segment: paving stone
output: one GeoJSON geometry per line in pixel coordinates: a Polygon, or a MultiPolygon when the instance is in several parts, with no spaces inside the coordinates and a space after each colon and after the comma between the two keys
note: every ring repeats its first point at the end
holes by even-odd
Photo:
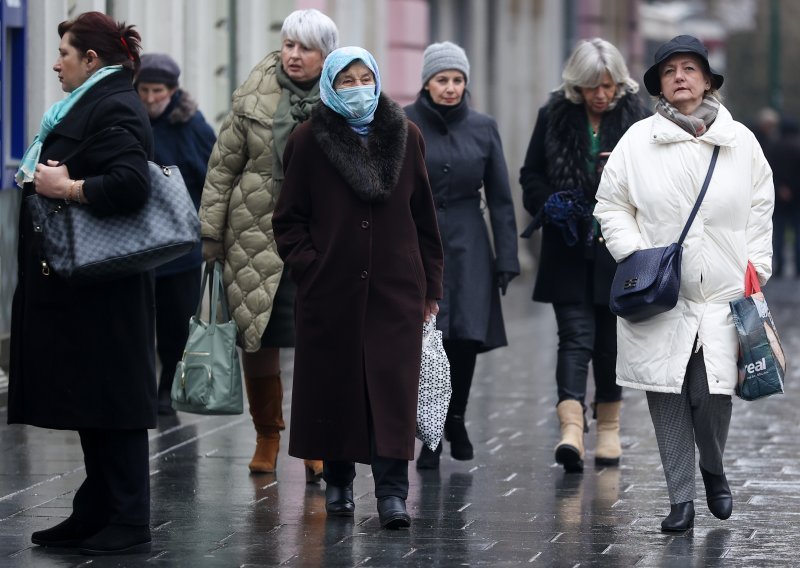
{"type": "MultiPolygon", "coordinates": [[[[660,521],[669,509],[663,474],[644,394],[626,389],[622,423],[623,458],[619,468],[596,468],[593,462],[595,442],[594,422],[590,420],[585,473],[567,476],[552,458],[558,435],[554,373],[557,336],[551,307],[530,302],[531,278],[516,279],[504,300],[510,346],[479,357],[467,419],[476,454],[474,461],[453,461],[446,443],[439,471],[417,471],[411,463],[408,508],[414,520],[410,531],[383,531],[379,525],[369,467],[358,465],[355,483],[356,513],[352,519],[327,518],[324,511],[324,485],[306,485],[302,461],[286,455],[287,437],[283,440],[276,475],[249,475],[247,467],[256,440],[249,416],[209,417],[184,414],[162,420],[157,430],[150,431],[153,551],[148,555],[90,559],[68,551],[54,551],[30,545],[30,533],[52,525],[69,516],[72,498],[84,475],[76,433],[6,425],[5,395],[0,394],[0,566],[28,567],[113,566],[286,566],[290,567],[417,566],[540,566],[589,567],[800,566],[793,545],[800,540],[800,438],[797,434],[800,368],[792,363],[800,347],[800,307],[795,280],[772,281],[765,290],[789,356],[788,394],[752,403],[736,400],[726,455],[726,471],[734,496],[734,514],[726,522],[714,518],[707,510],[699,472],[696,527],[683,535],[661,534],[660,521]]],[[[284,353],[285,415],[290,413],[292,351],[284,353]]]]}

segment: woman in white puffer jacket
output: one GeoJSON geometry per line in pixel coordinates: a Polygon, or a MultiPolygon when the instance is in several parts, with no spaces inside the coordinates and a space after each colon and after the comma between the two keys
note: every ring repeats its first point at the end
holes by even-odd
{"type": "Polygon", "coordinates": [[[662,523],[663,531],[681,531],[693,527],[695,490],[695,443],[698,448],[708,507],[717,518],[728,519],[732,510],[732,496],[725,476],[722,457],[729,427],[737,374],[738,342],[728,303],[743,296],[747,260],[752,261],[763,285],[771,274],[771,242],[774,193],[771,170],[754,135],[720,104],[717,91],[724,79],[710,68],[705,46],[693,36],[678,36],[661,46],[643,80],[649,92],[658,98],[655,114],[631,127],[615,148],[603,172],[594,213],[601,225],[608,249],[618,262],[637,250],[676,243],[699,194],[711,160],[714,145],[721,149],[706,195],[683,244],[682,275],[679,299],[676,308],[638,323],[618,320],[617,384],[645,390],[665,472],[672,510],[662,523]]]}

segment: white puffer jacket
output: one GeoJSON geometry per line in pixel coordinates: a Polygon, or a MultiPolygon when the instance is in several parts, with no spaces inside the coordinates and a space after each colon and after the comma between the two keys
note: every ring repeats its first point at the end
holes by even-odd
{"type": "Polygon", "coordinates": [[[696,335],[702,345],[711,394],[734,394],[737,375],[736,363],[738,344],[728,302],[743,296],[745,271],[748,259],[754,264],[763,285],[771,275],[773,192],[772,172],[754,135],[743,125],[733,120],[729,111],[721,105],[716,122],[698,139],[658,114],[634,124],[617,145],[605,167],[597,195],[596,215],[609,250],[618,262],[639,249],[668,245],[677,241],[696,200],[709,166],[714,144],[722,147],[706,196],[684,242],[680,296],[675,309],[636,324],[618,318],[617,384],[657,392],[680,393],[696,335]]]}
{"type": "Polygon", "coordinates": [[[225,254],[223,278],[230,310],[237,325],[243,348],[249,352],[259,350],[261,336],[271,316],[273,300],[282,274],[283,264],[278,254],[272,229],[272,216],[281,185],[274,181],[272,174],[273,156],[272,120],[281,96],[281,90],[276,77],[276,66],[280,64],[279,52],[274,52],[267,55],[251,72],[247,79],[232,95],[232,108],[224,122],[210,158],[199,213],[202,237],[224,242],[225,254]]]}

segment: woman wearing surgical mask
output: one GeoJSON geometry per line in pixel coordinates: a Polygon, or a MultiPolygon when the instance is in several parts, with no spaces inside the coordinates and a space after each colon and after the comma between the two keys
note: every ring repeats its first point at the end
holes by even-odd
{"type": "Polygon", "coordinates": [[[315,106],[310,120],[297,128],[289,138],[284,156],[284,185],[272,222],[279,251],[296,284],[296,338],[289,454],[301,458],[323,457],[327,515],[350,516],[354,515],[353,484],[356,462],[371,464],[381,525],[391,530],[411,525],[405,504],[408,492],[408,463],[413,457],[423,321],[438,312],[437,299],[441,299],[443,254],[424,158],[424,144],[419,130],[407,120],[401,108],[381,93],[380,73],[372,54],[359,47],[346,47],[333,51],[325,60],[320,81],[321,104],[315,106]]]}

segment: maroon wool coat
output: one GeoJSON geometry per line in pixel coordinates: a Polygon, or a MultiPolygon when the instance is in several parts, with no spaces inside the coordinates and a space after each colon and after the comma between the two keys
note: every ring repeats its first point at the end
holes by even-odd
{"type": "Polygon", "coordinates": [[[401,107],[382,95],[366,144],[353,132],[341,116],[319,103],[309,121],[297,127],[289,139],[284,156],[285,179],[272,221],[278,248],[296,283],[296,339],[289,454],[301,458],[371,463],[371,431],[378,456],[406,460],[413,459],[423,319],[425,300],[442,298],[443,252],[424,159],[424,142],[418,129],[406,119],[401,107]]]}

